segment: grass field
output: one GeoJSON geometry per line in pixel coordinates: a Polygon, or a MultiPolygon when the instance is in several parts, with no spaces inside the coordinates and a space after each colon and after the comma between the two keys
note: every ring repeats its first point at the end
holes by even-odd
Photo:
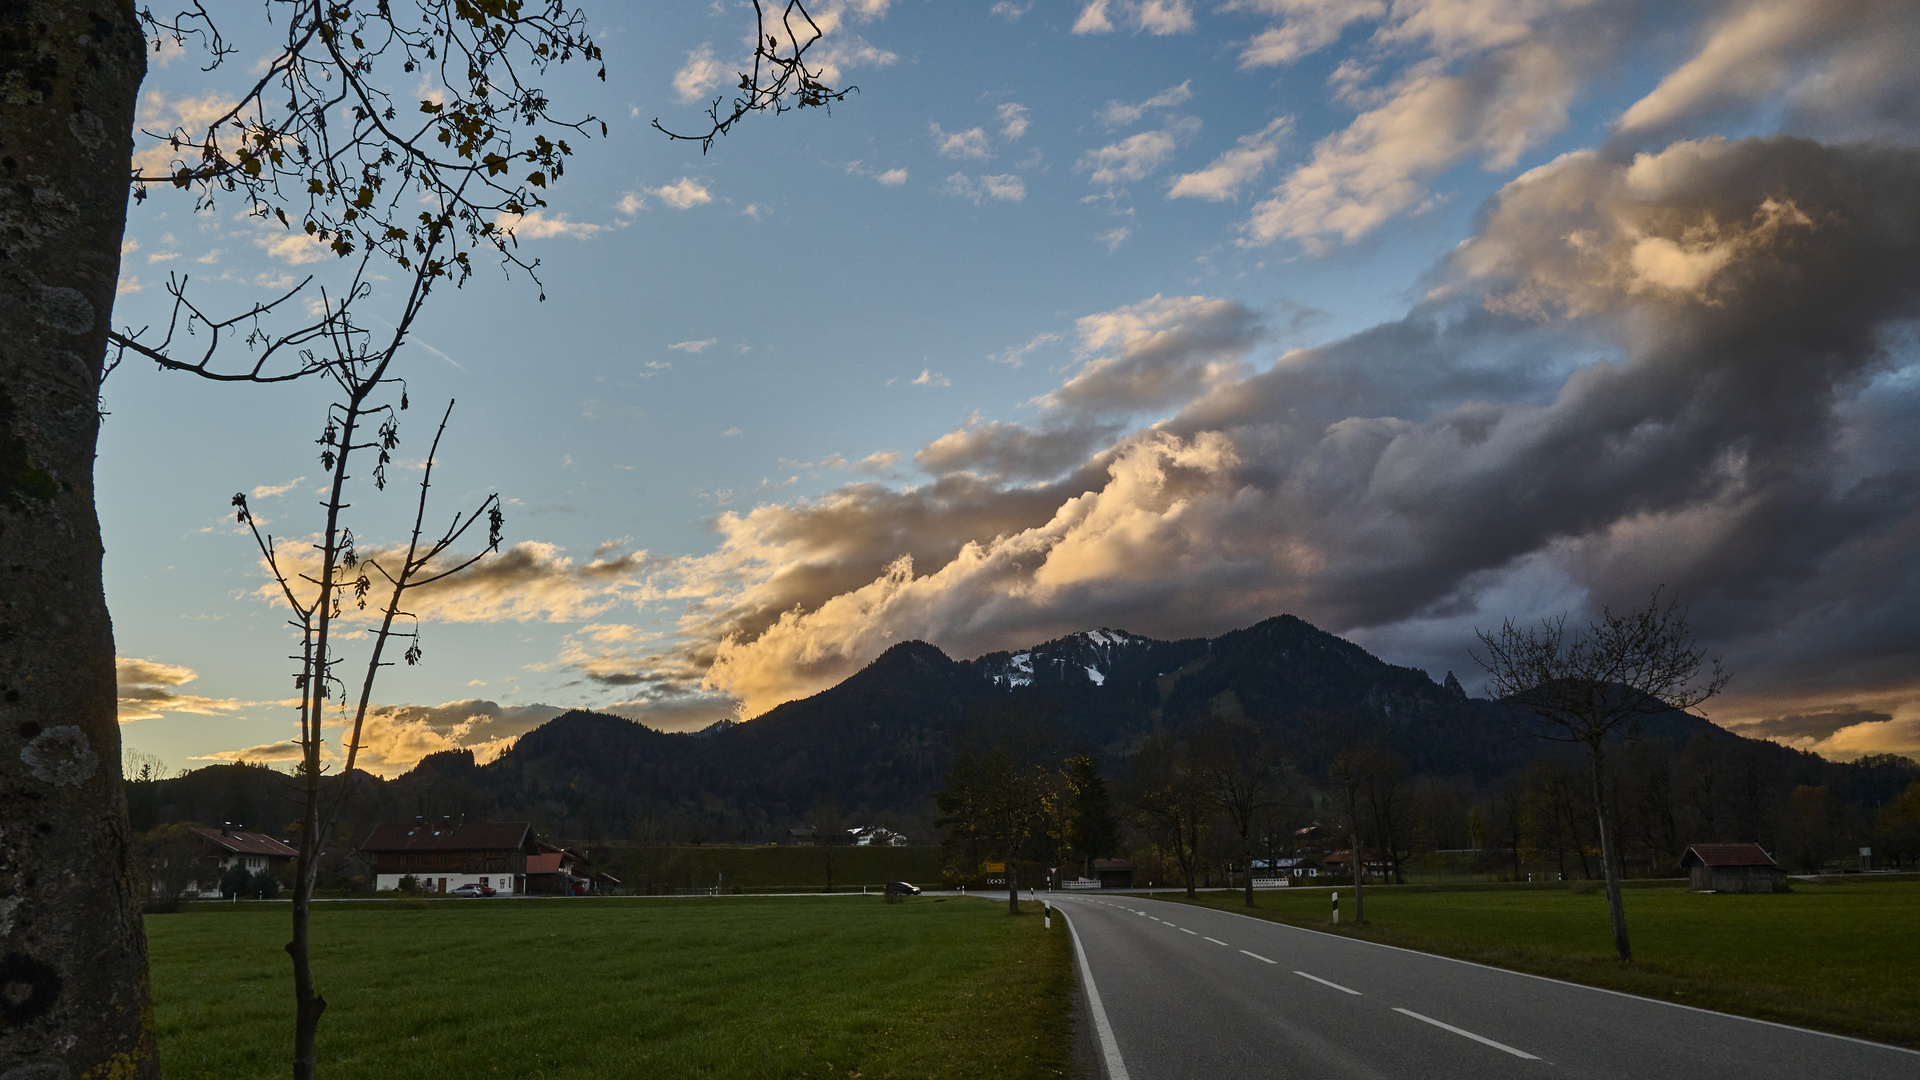
{"type": "MultiPolygon", "coordinates": [[[[321,1026],[322,1074],[341,1078],[570,1077],[1056,1077],[1070,1070],[1071,948],[1061,924],[1046,932],[1038,915],[1009,918],[1003,904],[922,897],[887,906],[877,897],[396,901],[315,905],[315,966],[328,1007],[321,1026]]],[[[163,1071],[170,1079],[284,1077],[291,1057],[291,977],[284,951],[291,911],[286,904],[208,905],[146,918],[163,1071]]]]}
{"type": "MultiPolygon", "coordinates": [[[[1789,894],[1752,895],[1693,894],[1681,884],[1629,888],[1623,896],[1635,960],[1627,966],[1614,960],[1604,893],[1560,889],[1367,889],[1365,928],[1340,927],[1345,935],[1646,996],[1920,1049],[1920,881],[1870,881],[1818,884],[1795,881],[1789,894]]],[[[1258,915],[1319,930],[1332,930],[1326,889],[1258,892],[1258,915]]],[[[1201,893],[1199,904],[1246,913],[1240,893],[1201,893]]],[[[1352,890],[1342,888],[1343,919],[1352,919],[1352,890]]]]}

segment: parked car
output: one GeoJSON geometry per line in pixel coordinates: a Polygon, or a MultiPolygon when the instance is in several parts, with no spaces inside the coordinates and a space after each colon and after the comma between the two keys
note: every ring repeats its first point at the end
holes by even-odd
{"type": "Polygon", "coordinates": [[[468,883],[450,890],[447,895],[457,897],[489,897],[495,895],[495,889],[480,883],[468,883]]]}
{"type": "Polygon", "coordinates": [[[923,891],[918,887],[910,883],[902,881],[889,881],[884,887],[884,892],[889,895],[917,896],[923,891]]]}

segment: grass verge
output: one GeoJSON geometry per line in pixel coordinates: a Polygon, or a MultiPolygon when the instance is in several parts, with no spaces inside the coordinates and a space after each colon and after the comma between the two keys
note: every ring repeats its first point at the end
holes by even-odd
{"type": "MultiPolygon", "coordinates": [[[[1246,909],[1240,893],[1201,894],[1194,903],[1318,930],[1674,1002],[1920,1049],[1920,901],[1920,881],[1882,881],[1835,884],[1795,882],[1787,895],[1692,894],[1682,885],[1634,888],[1623,895],[1635,961],[1624,965],[1614,959],[1604,892],[1583,894],[1565,889],[1470,890],[1367,888],[1365,927],[1331,927],[1326,889],[1257,893],[1258,909],[1246,909]]],[[[1352,890],[1340,889],[1344,919],[1352,919],[1352,890]]]]}
{"type": "MultiPolygon", "coordinates": [[[[369,902],[316,904],[314,961],[328,1006],[320,1032],[322,1074],[376,1080],[460,1076],[556,1078],[623,1076],[913,1078],[1066,1076],[1070,1068],[1071,959],[1065,930],[1044,931],[1040,917],[1010,918],[999,904],[917,898],[891,906],[874,897],[369,902]]],[[[162,1067],[172,1079],[284,1077],[290,1060],[292,1012],[286,905],[200,905],[146,920],[162,1067]]]]}

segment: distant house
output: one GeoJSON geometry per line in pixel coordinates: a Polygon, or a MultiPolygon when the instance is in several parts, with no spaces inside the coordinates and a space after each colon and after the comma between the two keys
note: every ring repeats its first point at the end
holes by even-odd
{"type": "Polygon", "coordinates": [[[589,870],[585,853],[541,842],[538,854],[527,856],[525,892],[531,895],[584,895],[605,891],[619,884],[618,879],[604,873],[594,873],[589,870]]]}
{"type": "Polygon", "coordinates": [[[477,883],[507,895],[527,892],[528,860],[542,851],[529,822],[457,822],[418,820],[412,823],[384,823],[376,825],[359,850],[371,862],[376,890],[397,890],[402,877],[412,875],[424,891],[443,893],[464,884],[477,883]]]}
{"type": "Polygon", "coordinates": [[[862,826],[848,830],[849,842],[852,846],[883,846],[900,847],[907,845],[907,837],[880,826],[862,826]]]}
{"type": "Polygon", "coordinates": [[[1121,859],[1097,859],[1092,862],[1093,875],[1099,880],[1101,889],[1130,889],[1134,887],[1134,864],[1131,860],[1121,859]]]}
{"type": "Polygon", "coordinates": [[[1689,871],[1692,890],[1697,892],[1770,893],[1789,891],[1786,872],[1776,864],[1769,854],[1756,843],[1704,843],[1690,845],[1679,864],[1689,871]]]}
{"type": "Polygon", "coordinates": [[[1258,859],[1252,861],[1252,875],[1255,880],[1261,880],[1281,878],[1302,879],[1319,877],[1320,864],[1310,857],[1301,857],[1272,859],[1268,860],[1258,859]]]}
{"type": "Polygon", "coordinates": [[[816,829],[806,824],[787,830],[787,843],[796,846],[812,846],[816,844],[817,838],[816,829]]]}
{"type": "MultiPolygon", "coordinates": [[[[1351,878],[1353,872],[1351,851],[1344,849],[1327,854],[1324,861],[1324,869],[1329,873],[1351,878]]],[[[1364,873],[1370,876],[1390,876],[1393,872],[1393,865],[1370,853],[1364,853],[1362,860],[1362,868],[1364,873]]]]}
{"type": "MultiPolygon", "coordinates": [[[[264,871],[278,871],[298,858],[298,850],[286,843],[263,833],[245,831],[228,826],[217,827],[195,826],[191,830],[205,840],[201,853],[187,858],[192,877],[180,894],[188,898],[220,897],[220,878],[236,864],[254,875],[264,871]]],[[[157,891],[161,887],[156,879],[154,887],[157,891]]]]}

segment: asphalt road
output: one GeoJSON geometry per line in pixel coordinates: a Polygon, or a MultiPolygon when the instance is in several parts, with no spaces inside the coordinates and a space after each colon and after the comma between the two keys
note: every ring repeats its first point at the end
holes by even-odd
{"type": "Polygon", "coordinates": [[[1186,905],[1131,897],[1053,894],[1049,898],[1073,929],[1108,1080],[1186,1080],[1193,1077],[1432,1078],[1576,1077],[1695,1080],[1806,1080],[1823,1077],[1920,1079],[1919,1053],[1518,974],[1186,905]]]}

